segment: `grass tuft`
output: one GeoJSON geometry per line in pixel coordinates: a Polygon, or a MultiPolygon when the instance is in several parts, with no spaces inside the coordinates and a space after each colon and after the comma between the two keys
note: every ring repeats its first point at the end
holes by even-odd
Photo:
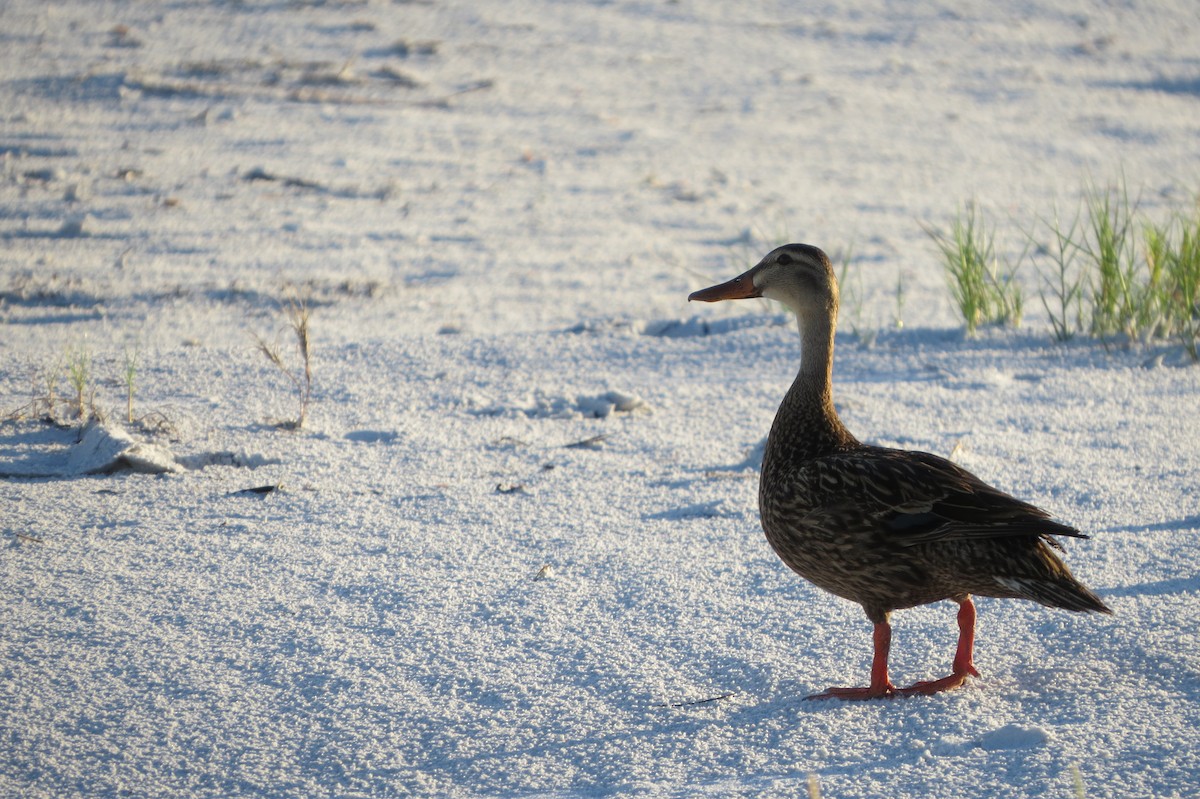
{"type": "Polygon", "coordinates": [[[132,425],[135,421],[133,410],[133,402],[135,390],[135,384],[139,363],[139,354],[136,349],[132,350],[125,348],[124,353],[123,370],[121,374],[121,381],[126,390],[126,400],[127,422],[132,425]]]}
{"type": "Polygon", "coordinates": [[[922,227],[934,242],[941,256],[952,297],[970,335],[982,324],[1020,324],[1023,310],[1023,298],[1019,284],[1015,280],[1015,271],[1006,264],[1002,267],[995,253],[994,230],[988,227],[976,203],[972,201],[957,213],[949,233],[945,234],[927,225],[922,227]]]}
{"type": "Polygon", "coordinates": [[[1088,234],[1080,241],[1081,254],[1092,264],[1092,334],[1101,338],[1124,332],[1136,339],[1143,328],[1146,293],[1138,290],[1133,230],[1135,206],[1130,201],[1126,185],[1122,183],[1101,190],[1093,185],[1087,189],[1084,200],[1088,234]]]}
{"type": "Polygon", "coordinates": [[[312,397],[313,377],[311,341],[309,328],[310,310],[306,301],[293,293],[284,306],[284,311],[288,324],[294,335],[301,359],[301,366],[295,371],[287,365],[283,357],[279,344],[269,344],[259,336],[255,336],[258,348],[297,389],[299,405],[297,416],[294,420],[281,423],[279,426],[285,429],[298,430],[303,428],[306,422],[312,397]]]}
{"type": "MultiPolygon", "coordinates": [[[[1056,208],[1053,220],[1042,222],[1053,234],[1053,244],[1035,246],[1035,254],[1049,258],[1054,268],[1049,272],[1039,272],[1044,284],[1039,296],[1043,306],[1048,313],[1056,341],[1068,341],[1083,329],[1084,275],[1076,261],[1080,248],[1078,243],[1080,224],[1078,212],[1071,222],[1069,228],[1063,227],[1056,208]]],[[[1035,233],[1026,230],[1026,237],[1030,243],[1034,243],[1035,233]]]]}
{"type": "Polygon", "coordinates": [[[77,419],[81,424],[89,418],[89,413],[95,411],[95,391],[92,385],[92,376],[91,372],[92,356],[90,351],[84,344],[80,343],[68,349],[66,355],[66,367],[68,380],[74,392],[74,398],[71,403],[77,419]]]}
{"type": "MultiPolygon", "coordinates": [[[[1081,207],[1069,225],[1063,225],[1056,212],[1052,221],[1043,221],[1051,236],[1050,244],[1036,244],[1035,255],[1050,262],[1050,267],[1040,272],[1043,284],[1040,295],[1058,341],[1066,340],[1083,331],[1106,342],[1121,335],[1132,341],[1146,341],[1152,338],[1177,339],[1195,360],[1200,358],[1200,204],[1193,204],[1189,212],[1177,213],[1169,222],[1158,224],[1140,215],[1123,182],[1102,189],[1088,187],[1081,207]]],[[[1026,231],[1026,238],[1034,244],[1035,235],[1026,231]]]]}
{"type": "Polygon", "coordinates": [[[64,369],[64,365],[60,355],[58,360],[35,371],[33,377],[33,397],[30,404],[31,415],[41,418],[49,423],[56,423],[56,409],[58,401],[57,390],[60,377],[64,369]]]}
{"type": "MultiPolygon", "coordinates": [[[[84,343],[65,347],[55,360],[32,367],[30,402],[0,416],[3,421],[35,420],[60,427],[82,426],[90,420],[107,422],[107,413],[97,401],[97,383],[117,381],[96,380],[95,363],[106,365],[112,361],[103,354],[98,360],[84,343]],[[60,390],[64,377],[70,389],[60,390]]],[[[134,400],[137,376],[140,366],[140,351],[126,348],[119,382],[124,386],[126,395],[126,418],[129,424],[156,435],[166,435],[178,440],[179,432],[167,416],[159,411],[151,411],[139,417],[134,416],[134,400]]]]}
{"type": "Polygon", "coordinates": [[[1143,226],[1148,276],[1147,299],[1147,311],[1154,324],[1156,336],[1177,337],[1194,360],[1200,360],[1198,341],[1200,337],[1200,202],[1193,207],[1191,216],[1180,216],[1165,225],[1158,226],[1148,223],[1143,226]]]}

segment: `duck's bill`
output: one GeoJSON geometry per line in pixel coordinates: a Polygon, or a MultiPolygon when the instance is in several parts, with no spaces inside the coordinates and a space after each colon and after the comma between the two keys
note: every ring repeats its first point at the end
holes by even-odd
{"type": "Polygon", "coordinates": [[[749,272],[727,282],[691,293],[688,297],[689,301],[694,301],[714,302],[723,300],[753,298],[762,297],[761,293],[755,286],[749,272]]]}

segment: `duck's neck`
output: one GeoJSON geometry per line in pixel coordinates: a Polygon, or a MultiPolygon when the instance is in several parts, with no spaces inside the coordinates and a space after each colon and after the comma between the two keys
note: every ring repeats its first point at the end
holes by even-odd
{"type": "Polygon", "coordinates": [[[858,442],[842,423],[833,405],[832,392],[832,369],[834,338],[834,326],[831,318],[800,319],[801,350],[801,366],[776,415],[768,442],[768,457],[775,462],[794,463],[859,446],[858,442]]]}

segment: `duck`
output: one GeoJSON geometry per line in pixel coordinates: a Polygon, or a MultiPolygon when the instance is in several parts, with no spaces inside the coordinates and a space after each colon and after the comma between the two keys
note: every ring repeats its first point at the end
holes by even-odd
{"type": "Polygon", "coordinates": [[[829,257],[818,247],[793,242],[772,250],[748,271],[726,282],[691,293],[688,301],[712,302],[763,297],[780,303],[796,316],[801,340],[800,368],[777,411],[764,448],[758,495],[760,522],[770,546],[786,566],[821,589],[860,605],[873,626],[873,650],[869,686],[830,688],[808,699],[862,700],[935,694],[958,688],[979,673],[974,663],[976,609],[972,596],[1021,599],[1076,612],[1112,613],[1095,593],[1075,578],[1058,553],[1065,551],[1057,538],[1088,538],[1076,528],[1054,519],[1048,512],[992,486],[946,458],[925,452],[868,445],[859,441],[842,422],[833,403],[832,374],[839,288],[829,257]],[[892,612],[947,600],[957,603],[958,640],[949,675],[897,689],[888,675],[892,612]]]}

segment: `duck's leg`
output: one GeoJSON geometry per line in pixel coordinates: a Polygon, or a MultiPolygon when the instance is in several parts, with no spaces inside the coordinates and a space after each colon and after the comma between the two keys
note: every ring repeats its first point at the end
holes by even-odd
{"type": "Polygon", "coordinates": [[[821,693],[808,696],[807,699],[825,699],[834,698],[846,700],[861,700],[893,696],[897,690],[890,680],[888,669],[888,660],[892,630],[886,617],[880,622],[875,622],[873,636],[874,651],[871,672],[871,683],[869,687],[862,688],[848,687],[832,687],[821,693]]]}
{"type": "Polygon", "coordinates": [[[919,682],[898,691],[900,695],[908,696],[917,694],[928,695],[960,687],[968,676],[980,676],[973,663],[973,651],[976,611],[970,596],[966,595],[963,599],[959,600],[959,610],[957,616],[959,631],[959,638],[951,675],[937,680],[919,682]]]}

